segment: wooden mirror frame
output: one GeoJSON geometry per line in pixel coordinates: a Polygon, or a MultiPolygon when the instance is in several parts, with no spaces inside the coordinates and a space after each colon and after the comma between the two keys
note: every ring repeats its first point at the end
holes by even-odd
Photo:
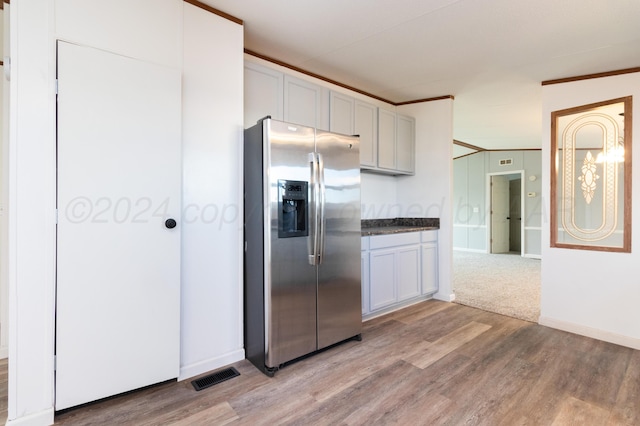
{"type": "Polygon", "coordinates": [[[631,252],[632,142],[632,96],[551,112],[551,150],[550,237],[550,247],[618,252],[631,252]],[[589,141],[595,141],[601,130],[602,135],[598,142],[602,142],[602,147],[580,148],[577,140],[578,131],[585,131],[588,126],[595,126],[589,141]],[[610,108],[618,103],[623,107],[622,112],[614,115],[610,108]],[[576,151],[586,151],[581,160],[576,161],[576,151]],[[601,153],[594,157],[590,151],[599,149],[601,153]],[[590,225],[583,228],[579,225],[580,220],[590,225]],[[592,225],[599,217],[600,224],[592,225]]]}

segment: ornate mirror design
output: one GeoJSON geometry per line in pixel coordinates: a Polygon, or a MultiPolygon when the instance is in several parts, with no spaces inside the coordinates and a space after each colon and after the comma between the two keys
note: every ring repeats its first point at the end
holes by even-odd
{"type": "Polygon", "coordinates": [[[626,252],[631,251],[631,134],[632,96],[608,101],[552,112],[551,163],[551,247],[626,252]]]}

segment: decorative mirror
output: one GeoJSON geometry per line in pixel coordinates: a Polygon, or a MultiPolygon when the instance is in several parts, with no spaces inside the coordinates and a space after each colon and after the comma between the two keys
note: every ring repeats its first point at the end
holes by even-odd
{"type": "Polygon", "coordinates": [[[551,192],[550,205],[551,247],[623,252],[631,252],[631,200],[632,96],[552,112],[551,131],[551,192]]]}

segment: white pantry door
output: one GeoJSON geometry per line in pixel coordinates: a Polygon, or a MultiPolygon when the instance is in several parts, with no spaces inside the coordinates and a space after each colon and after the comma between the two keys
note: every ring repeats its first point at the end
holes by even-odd
{"type": "Polygon", "coordinates": [[[56,411],[177,377],[179,373],[180,337],[181,87],[180,71],[90,48],[58,41],[58,208],[56,337],[56,411]],[[170,228],[167,219],[175,219],[177,226],[170,228]]]}

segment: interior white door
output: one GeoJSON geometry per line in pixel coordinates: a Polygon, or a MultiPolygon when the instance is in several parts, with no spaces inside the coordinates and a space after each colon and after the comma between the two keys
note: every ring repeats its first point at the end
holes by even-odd
{"type": "Polygon", "coordinates": [[[179,71],[90,48],[58,42],[58,205],[55,408],[59,410],[177,377],[179,372],[180,340],[180,219],[181,197],[181,78],[179,71]],[[174,219],[178,226],[171,228],[167,219],[174,219]]]}
{"type": "Polygon", "coordinates": [[[522,181],[518,174],[518,177],[509,181],[509,218],[510,216],[509,225],[509,248],[511,252],[520,252],[522,255],[522,239],[521,237],[522,215],[521,211],[522,181]]]}
{"type": "Polygon", "coordinates": [[[507,176],[501,175],[495,175],[491,177],[491,253],[509,253],[509,181],[507,176]]]}

